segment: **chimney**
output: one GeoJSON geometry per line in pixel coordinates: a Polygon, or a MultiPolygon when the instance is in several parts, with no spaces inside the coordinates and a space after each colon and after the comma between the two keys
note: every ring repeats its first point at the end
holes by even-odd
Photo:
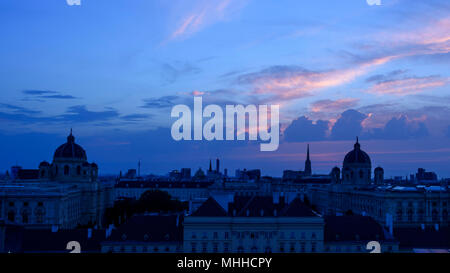
{"type": "Polygon", "coordinates": [[[88,236],[87,234],[88,239],[91,239],[92,237],[92,228],[88,228],[87,233],[88,231],[88,236]]]}

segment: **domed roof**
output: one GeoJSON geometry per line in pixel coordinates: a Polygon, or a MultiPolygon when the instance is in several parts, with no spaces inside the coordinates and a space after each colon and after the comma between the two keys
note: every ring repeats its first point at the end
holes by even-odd
{"type": "Polygon", "coordinates": [[[70,133],[71,134],[67,137],[67,141],[66,143],[59,146],[56,150],[54,154],[54,159],[58,158],[67,159],[78,159],[87,160],[86,152],[85,151],[81,146],[75,143],[75,138],[72,134],[72,129],[70,133]]]}
{"type": "Polygon", "coordinates": [[[46,167],[51,166],[49,165],[51,164],[46,161],[42,161],[39,165],[39,167],[46,167]]]}
{"type": "Polygon", "coordinates": [[[354,149],[351,151],[345,156],[343,164],[345,165],[350,164],[366,164],[371,165],[371,161],[369,156],[367,153],[360,149],[360,145],[358,139],[357,137],[357,141],[354,145],[354,149]]]}

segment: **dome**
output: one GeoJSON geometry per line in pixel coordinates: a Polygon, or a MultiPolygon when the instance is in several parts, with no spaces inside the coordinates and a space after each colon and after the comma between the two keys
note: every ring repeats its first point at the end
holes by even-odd
{"type": "Polygon", "coordinates": [[[46,161],[42,161],[39,165],[39,167],[48,167],[51,165],[46,161]]]}
{"type": "Polygon", "coordinates": [[[70,134],[67,138],[67,142],[66,143],[59,146],[56,150],[54,154],[54,159],[58,158],[67,159],[78,159],[87,160],[87,158],[85,150],[79,145],[75,143],[75,138],[72,134],[72,129],[70,134]]]}
{"type": "Polygon", "coordinates": [[[382,168],[378,166],[378,168],[377,166],[374,170],[375,172],[380,171],[384,171],[383,168],[382,168]]]}
{"type": "Polygon", "coordinates": [[[369,156],[367,153],[360,149],[360,145],[357,137],[357,140],[354,146],[354,149],[348,153],[347,154],[344,159],[344,165],[351,164],[366,164],[371,165],[371,161],[369,156]]]}

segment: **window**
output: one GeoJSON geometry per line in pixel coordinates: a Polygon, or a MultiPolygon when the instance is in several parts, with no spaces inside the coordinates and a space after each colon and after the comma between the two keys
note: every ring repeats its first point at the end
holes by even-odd
{"type": "Polygon", "coordinates": [[[311,236],[312,239],[316,239],[316,234],[314,231],[311,236]]]}
{"type": "Polygon", "coordinates": [[[69,170],[70,170],[68,165],[65,165],[64,168],[64,175],[69,175],[69,170]]]}
{"type": "Polygon", "coordinates": [[[198,238],[196,237],[196,233],[194,232],[192,232],[192,236],[190,236],[194,239],[198,238]]]}
{"type": "Polygon", "coordinates": [[[295,243],[290,243],[290,251],[291,253],[295,252],[295,243]]]}
{"type": "Polygon", "coordinates": [[[202,252],[205,253],[207,252],[207,244],[208,243],[204,242],[202,244],[202,252]]]}
{"type": "Polygon", "coordinates": [[[213,243],[213,252],[216,253],[218,252],[218,243],[213,243]]]}
{"type": "Polygon", "coordinates": [[[229,252],[229,244],[228,243],[224,243],[224,252],[227,253],[229,252]]]}
{"type": "Polygon", "coordinates": [[[311,248],[311,252],[316,252],[316,243],[312,243],[311,248]]]}
{"type": "Polygon", "coordinates": [[[218,239],[218,232],[214,232],[213,234],[213,238],[216,239],[218,239]]]}
{"type": "Polygon", "coordinates": [[[196,243],[191,243],[191,251],[192,253],[196,253],[196,243]]]}
{"type": "Polygon", "coordinates": [[[438,213],[436,209],[433,209],[432,214],[432,220],[433,222],[437,222],[438,220],[438,213]]]}
{"type": "Polygon", "coordinates": [[[363,172],[364,171],[360,170],[359,175],[361,179],[362,179],[364,175],[363,176],[363,172]]]}
{"type": "Polygon", "coordinates": [[[25,209],[22,213],[22,222],[26,224],[27,223],[29,222],[29,212],[26,210],[25,209]]]}
{"type": "Polygon", "coordinates": [[[229,239],[229,233],[227,232],[226,231],[224,235],[225,239],[229,239]]]}
{"type": "Polygon", "coordinates": [[[299,245],[301,246],[300,249],[301,252],[305,252],[306,248],[306,244],[303,242],[299,245]]]}
{"type": "Polygon", "coordinates": [[[280,243],[280,247],[279,248],[281,253],[283,253],[285,251],[284,248],[284,243],[280,243]]]}
{"type": "Polygon", "coordinates": [[[77,175],[81,175],[81,167],[79,166],[77,166],[77,175]]]}
{"type": "Polygon", "coordinates": [[[8,214],[7,219],[8,217],[8,221],[13,222],[15,221],[15,212],[13,211],[9,211],[8,214]]]}

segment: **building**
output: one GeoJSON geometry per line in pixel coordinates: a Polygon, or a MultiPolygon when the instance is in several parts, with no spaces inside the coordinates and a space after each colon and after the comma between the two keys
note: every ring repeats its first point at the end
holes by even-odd
{"type": "Polygon", "coordinates": [[[348,216],[325,216],[324,241],[324,252],[329,253],[366,253],[370,250],[367,249],[367,244],[372,241],[377,241],[380,245],[380,252],[397,252],[398,250],[399,243],[389,232],[373,219],[367,216],[353,215],[348,216]]]}
{"type": "Polygon", "coordinates": [[[448,226],[449,222],[448,214],[450,199],[450,194],[448,186],[434,186],[415,184],[402,186],[386,184],[383,177],[385,171],[379,166],[374,171],[374,180],[371,179],[371,161],[369,155],[362,150],[359,141],[357,140],[352,151],[345,156],[342,168],[342,176],[339,176],[339,168],[335,167],[332,171],[332,182],[328,184],[310,184],[307,190],[309,199],[318,211],[325,215],[339,215],[350,213],[371,216],[379,223],[390,228],[391,234],[393,228],[402,227],[417,227],[423,225],[432,226],[437,225],[448,226]]]}
{"type": "Polygon", "coordinates": [[[122,198],[128,198],[139,199],[143,193],[149,190],[158,190],[167,192],[175,199],[182,201],[188,201],[199,198],[209,198],[209,188],[214,182],[201,182],[157,180],[145,180],[141,181],[129,180],[121,180],[114,187],[116,200],[122,198]]]}
{"type": "Polygon", "coordinates": [[[101,244],[101,252],[108,253],[173,253],[182,252],[183,248],[183,227],[182,223],[183,219],[183,215],[137,215],[132,217],[124,224],[112,231],[111,236],[101,244]]]}
{"type": "Polygon", "coordinates": [[[307,153],[305,162],[304,171],[284,170],[283,173],[283,180],[286,181],[300,180],[303,178],[311,177],[312,175],[312,167],[310,157],[310,148],[308,143],[307,148],[307,153]]]}
{"type": "Polygon", "coordinates": [[[286,197],[272,196],[235,196],[232,202],[220,204],[214,198],[210,198],[192,215],[185,217],[184,224],[184,252],[217,253],[269,253],[298,252],[321,252],[323,248],[323,237],[324,223],[323,218],[318,216],[298,198],[289,201],[286,197]]]}
{"type": "Polygon", "coordinates": [[[45,161],[40,163],[38,169],[25,171],[17,167],[12,170],[13,178],[0,185],[0,219],[12,224],[19,224],[31,228],[50,228],[55,226],[59,228],[73,228],[79,226],[101,226],[105,209],[113,204],[113,183],[109,183],[98,180],[98,164],[88,162],[85,150],[79,145],[75,143],[75,138],[71,133],[67,138],[67,142],[61,145],[55,150],[52,164],[45,161]]]}

